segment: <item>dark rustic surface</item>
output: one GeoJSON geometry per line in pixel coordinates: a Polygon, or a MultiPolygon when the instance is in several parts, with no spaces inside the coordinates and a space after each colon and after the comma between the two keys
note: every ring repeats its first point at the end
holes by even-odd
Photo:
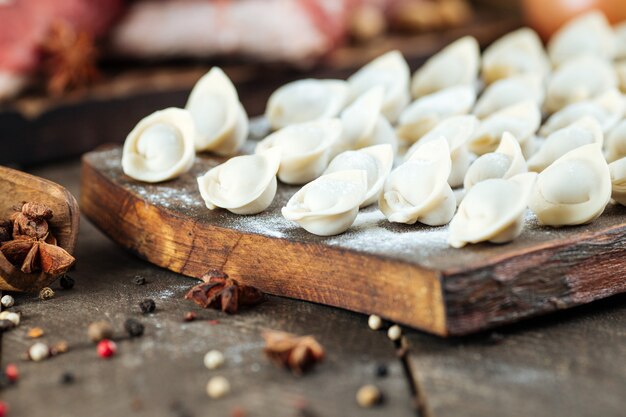
{"type": "MultiPolygon", "coordinates": [[[[1,391],[2,399],[12,405],[11,416],[207,416],[229,416],[235,405],[248,410],[247,416],[412,416],[407,384],[385,333],[368,330],[365,316],[323,306],[273,297],[265,304],[234,317],[212,311],[202,311],[181,297],[196,282],[140,261],[116,246],[85,221],[82,226],[77,253],[79,264],[72,276],[76,279],[75,290],[64,291],[55,286],[57,297],[44,303],[31,295],[17,295],[14,309],[23,311],[23,325],[2,337],[2,366],[14,361],[23,374],[17,386],[1,391]],[[274,328],[315,335],[327,348],[329,358],[311,374],[299,379],[271,365],[262,355],[261,329],[274,328]],[[94,319],[110,319],[119,335],[123,334],[122,321],[132,316],[146,323],[146,336],[136,341],[118,340],[119,354],[109,361],[97,358],[94,346],[86,341],[86,325],[94,319]],[[24,334],[33,326],[41,326],[47,334],[41,339],[50,342],[66,339],[73,348],[70,352],[41,363],[21,362],[20,355],[32,342],[24,334]],[[353,397],[361,383],[377,382],[387,396],[386,404],[373,410],[360,410],[353,397]],[[234,389],[229,397],[211,401],[203,392],[210,376],[219,374],[228,377],[234,389]],[[225,368],[212,372],[202,366],[202,355],[211,347],[224,351],[227,361],[225,368]],[[136,302],[150,296],[157,301],[157,312],[141,317],[136,302]],[[390,365],[390,377],[380,379],[373,377],[373,366],[378,360],[390,365]],[[65,387],[58,382],[63,371],[72,371],[76,376],[76,384],[65,387]],[[190,310],[199,312],[201,320],[183,324],[182,315],[190,310]],[[310,405],[309,414],[297,412],[294,405],[306,401],[310,405]],[[137,274],[148,279],[146,286],[136,286],[131,282],[137,274]],[[182,404],[189,414],[180,413],[175,403],[182,404]],[[218,324],[210,325],[206,319],[218,319],[218,324]]],[[[408,330],[413,365],[427,402],[427,414],[432,417],[522,417],[623,416],[626,405],[626,296],[620,296],[489,333],[461,339],[442,339],[408,330]]],[[[36,172],[78,192],[78,163],[42,169],[36,172]]]]}
{"type": "MultiPolygon", "coordinates": [[[[270,293],[327,304],[365,313],[372,313],[440,335],[461,335],[588,302],[626,291],[626,207],[610,204],[601,217],[589,225],[557,229],[541,226],[529,211],[523,233],[512,243],[501,245],[487,243],[456,249],[447,246],[448,227],[390,224],[375,205],[362,210],[351,228],[343,234],[327,237],[314,236],[283,217],[280,210],[299,187],[280,185],[272,205],[263,213],[252,216],[238,216],[223,210],[207,210],[197,188],[196,178],[221,161],[206,155],[198,156],[191,171],[174,180],[158,184],[141,183],[124,175],[121,168],[121,148],[91,152],[84,157],[81,204],[84,213],[102,230],[122,246],[155,264],[189,276],[200,277],[211,267],[239,274],[243,280],[270,293]]],[[[246,151],[251,151],[255,143],[249,140],[246,151]]]]}

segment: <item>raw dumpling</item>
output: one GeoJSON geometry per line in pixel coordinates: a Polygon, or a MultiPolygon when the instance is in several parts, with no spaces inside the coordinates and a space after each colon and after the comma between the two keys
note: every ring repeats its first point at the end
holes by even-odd
{"type": "Polygon", "coordinates": [[[585,116],[590,116],[595,118],[600,124],[605,134],[623,117],[625,103],[621,93],[614,89],[608,91],[597,98],[596,99],[572,104],[564,108],[550,117],[540,130],[540,135],[546,137],[552,133],[573,123],[585,116]]]}
{"type": "Polygon", "coordinates": [[[612,198],[618,203],[622,205],[626,205],[626,158],[622,158],[609,164],[609,169],[611,178],[612,188],[612,198]]]}
{"type": "Polygon", "coordinates": [[[529,206],[536,215],[540,223],[555,227],[588,223],[599,217],[610,200],[611,196],[611,179],[608,166],[602,154],[601,146],[597,144],[591,144],[574,149],[558,159],[538,175],[537,184],[531,195],[529,206]]]}
{"type": "Polygon", "coordinates": [[[197,82],[190,95],[186,105],[194,120],[197,132],[195,140],[196,151],[210,151],[220,155],[231,155],[237,153],[244,143],[248,134],[248,116],[239,100],[237,92],[231,81],[219,67],[214,67],[197,82]]]}
{"type": "Polygon", "coordinates": [[[452,43],[431,58],[419,69],[414,73],[411,86],[411,92],[414,98],[424,96],[449,87],[461,85],[473,85],[477,78],[479,68],[480,54],[478,42],[472,36],[466,36],[452,43]]]}
{"type": "Polygon", "coordinates": [[[570,21],[553,35],[547,46],[549,56],[553,64],[557,66],[574,57],[582,55],[591,55],[606,60],[612,60],[616,51],[616,42],[615,35],[609,23],[604,15],[598,11],[592,11],[575,18],[570,21]]]}
{"type": "Polygon", "coordinates": [[[479,155],[494,151],[498,146],[501,138],[504,132],[510,132],[518,141],[525,155],[529,152],[529,146],[532,145],[532,137],[539,127],[541,120],[541,113],[536,103],[531,100],[527,100],[520,103],[507,107],[492,114],[482,121],[477,131],[473,134],[468,143],[469,150],[479,155]]]}
{"type": "Polygon", "coordinates": [[[197,179],[200,193],[208,209],[223,208],[233,213],[243,215],[256,214],[265,210],[272,202],[276,193],[277,185],[276,175],[280,162],[280,149],[271,149],[266,152],[258,154],[233,157],[224,163],[213,168],[197,179]]]}
{"type": "Polygon", "coordinates": [[[294,194],[282,211],[283,216],[287,219],[296,222],[310,233],[322,236],[336,235],[345,231],[354,223],[359,209],[367,193],[367,173],[362,170],[345,170],[324,175],[307,184],[294,194]]]}
{"type": "Polygon", "coordinates": [[[447,141],[442,136],[438,139],[431,141],[418,149],[410,159],[392,171],[386,179],[379,201],[379,208],[390,222],[413,224],[418,221],[428,225],[435,226],[447,224],[453,216],[456,208],[456,199],[447,181],[451,167],[450,153],[447,141]]]}
{"type": "Polygon", "coordinates": [[[488,179],[477,184],[468,191],[460,205],[457,213],[452,220],[449,227],[450,235],[448,239],[449,246],[460,248],[469,243],[488,241],[495,243],[505,243],[513,240],[521,234],[524,224],[524,216],[528,203],[529,198],[537,177],[537,173],[523,173],[508,179],[488,179]]]}
{"type": "Polygon", "coordinates": [[[373,87],[378,86],[382,86],[384,90],[382,109],[383,114],[391,123],[395,122],[398,116],[410,101],[409,87],[410,71],[409,67],[401,53],[396,50],[387,53],[375,59],[348,78],[348,83],[350,88],[351,96],[353,100],[365,93],[373,87]]]}
{"type": "Polygon", "coordinates": [[[474,107],[473,113],[478,117],[482,119],[502,109],[526,100],[531,100],[541,107],[544,99],[544,88],[541,76],[533,74],[527,74],[499,80],[487,87],[474,107]]]}
{"type": "Polygon", "coordinates": [[[278,179],[287,184],[304,184],[320,176],[327,167],[342,131],[342,125],[339,119],[334,118],[298,124],[288,126],[271,134],[257,144],[255,152],[259,153],[272,148],[279,148],[281,152],[280,167],[278,171],[278,179]]]}
{"type": "Polygon", "coordinates": [[[502,79],[524,74],[532,74],[543,78],[549,73],[550,65],[541,41],[536,32],[529,28],[522,28],[505,35],[496,41],[484,51],[482,61],[482,78],[488,85],[496,81],[502,79]]]}
{"type": "Polygon", "coordinates": [[[340,117],[343,127],[342,134],[337,149],[337,153],[347,150],[358,149],[380,144],[387,144],[391,145],[395,155],[397,148],[397,138],[392,127],[386,118],[381,115],[384,95],[384,89],[380,86],[376,86],[369,90],[359,97],[349,106],[342,112],[340,117]]]}
{"type": "Polygon", "coordinates": [[[303,79],[286,84],[276,90],[269,98],[265,114],[272,128],[276,130],[294,124],[328,118],[337,117],[348,101],[349,88],[347,83],[342,80],[331,80],[303,79]]]}
{"type": "Polygon", "coordinates": [[[378,200],[381,191],[385,180],[391,170],[393,165],[394,153],[391,145],[385,144],[363,148],[357,151],[346,151],[336,156],[330,163],[324,174],[347,170],[364,170],[367,174],[367,193],[360,207],[365,207],[372,204],[378,200]]]}
{"type": "Polygon", "coordinates": [[[154,113],[141,120],[126,138],[123,149],[122,166],[124,173],[130,177],[137,180],[152,183],[164,181],[174,178],[188,171],[192,166],[195,158],[194,139],[196,133],[193,119],[188,111],[176,108],[169,108],[154,113]]]}
{"type": "Polygon", "coordinates": [[[541,172],[559,158],[572,150],[581,146],[596,143],[602,146],[603,142],[603,134],[602,129],[598,122],[590,116],[586,116],[578,121],[566,127],[556,131],[546,138],[539,151],[532,156],[528,161],[528,167],[530,171],[541,172]]]}
{"type": "Polygon", "coordinates": [[[591,56],[582,56],[566,62],[554,72],[548,83],[545,106],[547,111],[551,113],[555,112],[570,104],[594,98],[609,90],[616,88],[618,84],[617,76],[611,63],[599,58],[591,56]]]}
{"type": "Polygon", "coordinates": [[[405,156],[405,161],[409,160],[421,147],[428,143],[443,137],[447,140],[452,164],[448,182],[451,187],[456,187],[461,185],[471,161],[471,156],[467,146],[467,141],[471,136],[479,127],[479,122],[476,116],[455,116],[447,119],[440,123],[410,147],[405,156]]]}
{"type": "Polygon", "coordinates": [[[481,156],[472,163],[468,170],[464,180],[464,187],[466,191],[472,188],[475,184],[488,179],[508,179],[518,174],[527,172],[527,166],[518,141],[509,133],[505,131],[498,147],[494,152],[485,154],[481,156]]]}
{"type": "Polygon", "coordinates": [[[421,97],[408,106],[399,117],[398,124],[396,131],[398,138],[409,144],[414,143],[425,134],[443,120],[453,116],[467,114],[471,109],[476,99],[476,93],[474,87],[469,85],[461,85],[447,88],[426,96],[421,97]]]}
{"type": "Polygon", "coordinates": [[[622,120],[619,124],[612,129],[606,138],[605,143],[605,152],[606,158],[608,162],[612,162],[622,158],[626,156],[626,120],[622,120]]]}

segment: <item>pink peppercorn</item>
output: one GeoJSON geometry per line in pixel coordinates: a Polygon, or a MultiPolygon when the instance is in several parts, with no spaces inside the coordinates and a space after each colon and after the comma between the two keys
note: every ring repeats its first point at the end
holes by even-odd
{"type": "Polygon", "coordinates": [[[117,349],[116,343],[108,339],[103,339],[98,343],[97,348],[98,355],[103,358],[108,358],[112,356],[116,353],[117,349]]]}
{"type": "Polygon", "coordinates": [[[16,383],[19,378],[19,371],[16,365],[14,364],[8,364],[5,369],[5,374],[7,378],[11,383],[16,383]]]}
{"type": "Polygon", "coordinates": [[[3,401],[0,401],[0,417],[4,417],[8,415],[9,409],[9,408],[8,404],[3,401]]]}

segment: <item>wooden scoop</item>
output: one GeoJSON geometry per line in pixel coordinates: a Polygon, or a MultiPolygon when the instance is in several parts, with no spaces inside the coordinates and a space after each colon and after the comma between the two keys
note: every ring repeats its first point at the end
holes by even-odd
{"type": "MultiPolygon", "coordinates": [[[[63,187],[50,181],[12,169],[0,166],[0,220],[9,219],[14,212],[25,202],[36,202],[46,205],[52,210],[53,216],[48,222],[51,232],[57,240],[57,245],[72,255],[76,242],[79,228],[80,214],[78,205],[74,197],[63,187]]],[[[0,251],[0,290],[27,292],[37,291],[53,282],[59,276],[42,272],[25,273],[8,261],[0,251]]]]}

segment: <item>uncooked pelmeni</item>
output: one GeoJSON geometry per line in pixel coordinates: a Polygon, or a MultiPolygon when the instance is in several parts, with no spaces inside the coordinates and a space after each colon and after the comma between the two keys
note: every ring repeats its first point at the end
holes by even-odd
{"type": "Polygon", "coordinates": [[[272,202],[276,193],[277,185],[276,174],[280,164],[280,149],[274,148],[262,153],[234,157],[223,163],[213,168],[197,179],[200,193],[207,207],[212,210],[219,207],[236,214],[246,215],[259,213],[265,210],[272,202]]]}
{"type": "Polygon", "coordinates": [[[333,80],[303,79],[286,84],[277,89],[270,97],[267,104],[265,115],[273,129],[279,129],[289,125],[338,116],[347,103],[349,95],[349,90],[347,82],[340,80],[333,80]]]}
{"type": "Polygon", "coordinates": [[[595,99],[572,104],[564,108],[550,117],[541,128],[539,132],[541,136],[546,137],[554,132],[571,124],[586,116],[594,117],[600,124],[605,134],[611,130],[619,121],[623,116],[625,108],[625,102],[623,97],[619,91],[613,88],[595,99]]]}
{"type": "Polygon", "coordinates": [[[427,60],[425,64],[414,73],[411,84],[411,94],[415,98],[430,94],[453,86],[464,85],[473,85],[477,78],[480,60],[480,52],[478,43],[474,37],[466,36],[452,43],[427,60]]]}
{"type": "Polygon", "coordinates": [[[605,155],[608,162],[613,162],[626,156],[626,120],[622,120],[613,128],[607,136],[604,142],[605,155]]]}
{"type": "Polygon", "coordinates": [[[363,67],[347,79],[350,89],[350,93],[353,100],[362,95],[375,86],[382,86],[384,90],[382,110],[382,114],[391,122],[395,122],[398,116],[410,101],[409,87],[410,73],[409,67],[401,52],[395,50],[387,53],[375,59],[363,67]]]}
{"type": "Polygon", "coordinates": [[[125,174],[136,180],[153,183],[164,181],[174,178],[188,171],[192,166],[195,158],[194,139],[196,132],[193,119],[188,111],[176,108],[169,108],[154,113],[142,119],[128,135],[124,143],[122,161],[122,167],[125,174]]]}
{"type": "Polygon", "coordinates": [[[527,165],[518,142],[510,133],[505,132],[502,137],[498,148],[493,152],[484,154],[475,160],[470,166],[465,176],[463,185],[466,191],[470,189],[479,182],[489,179],[508,179],[518,174],[527,172],[527,165]]]}
{"type": "Polygon", "coordinates": [[[408,144],[414,143],[440,122],[450,117],[469,113],[476,100],[476,92],[474,87],[469,85],[462,85],[447,88],[426,96],[421,97],[412,103],[403,111],[398,120],[398,124],[396,131],[398,138],[408,144]]]}
{"type": "Polygon", "coordinates": [[[477,184],[467,192],[450,224],[448,242],[451,247],[460,248],[469,243],[477,243],[487,241],[495,243],[504,243],[512,241],[521,234],[524,226],[524,216],[528,203],[529,198],[537,177],[537,173],[523,173],[508,179],[488,179],[477,184]]]}
{"type": "Polygon", "coordinates": [[[528,161],[528,167],[530,171],[541,172],[559,158],[575,148],[593,143],[596,143],[602,146],[604,137],[601,126],[593,117],[587,116],[570,125],[555,132],[548,136],[540,148],[528,161]]]}
{"type": "Polygon", "coordinates": [[[545,109],[550,113],[555,112],[570,104],[594,98],[609,90],[617,88],[618,84],[618,79],[614,68],[611,63],[600,58],[589,56],[581,56],[567,61],[554,72],[548,83],[545,104],[545,109]]]}
{"type": "Polygon", "coordinates": [[[387,144],[391,145],[395,155],[398,146],[396,134],[387,119],[381,114],[384,96],[384,88],[380,86],[376,86],[369,90],[359,97],[341,113],[340,118],[343,127],[341,137],[336,148],[337,153],[347,150],[352,150],[382,144],[387,144]]]}
{"type": "Polygon", "coordinates": [[[499,80],[487,87],[474,107],[473,114],[482,119],[498,111],[526,100],[532,100],[541,108],[545,95],[543,81],[541,76],[533,74],[526,74],[499,80]]]}
{"type": "Polygon", "coordinates": [[[505,35],[496,41],[485,50],[482,57],[482,77],[486,84],[490,84],[498,80],[524,74],[532,74],[543,78],[550,72],[550,64],[540,39],[536,32],[529,28],[522,28],[505,35]]]}
{"type": "Polygon", "coordinates": [[[574,149],[558,159],[538,175],[537,183],[531,195],[529,205],[541,224],[557,227],[571,225],[577,225],[590,222],[599,217],[610,200],[611,196],[611,179],[609,169],[599,144],[591,144],[574,149]]]}
{"type": "Polygon", "coordinates": [[[618,203],[622,205],[626,205],[626,158],[621,158],[609,164],[609,170],[611,178],[612,188],[612,198],[618,203]]]}
{"type": "Polygon", "coordinates": [[[271,134],[257,144],[255,153],[260,153],[272,148],[280,148],[281,154],[280,167],[278,171],[278,179],[287,184],[304,184],[320,176],[328,165],[342,133],[342,124],[338,118],[333,119],[325,119],[288,126],[271,134]]]}
{"type": "Polygon", "coordinates": [[[557,31],[550,40],[547,46],[548,53],[552,63],[556,66],[560,65],[570,59],[582,55],[591,55],[607,61],[614,58],[616,50],[616,40],[615,35],[609,23],[604,15],[598,11],[591,11],[573,19],[557,31]]]}
{"type": "Polygon", "coordinates": [[[294,194],[285,207],[282,208],[282,214],[286,219],[297,223],[310,233],[322,236],[336,235],[345,231],[354,223],[360,206],[364,200],[367,193],[367,173],[362,170],[344,170],[324,175],[307,184],[294,194]]]}
{"type": "Polygon", "coordinates": [[[418,149],[410,159],[392,171],[386,179],[379,201],[379,208],[390,222],[413,224],[418,221],[428,225],[435,226],[447,224],[453,216],[456,209],[456,200],[451,188],[447,181],[450,174],[451,166],[450,153],[448,144],[443,136],[438,139],[431,141],[418,149]]]}
{"type": "Polygon", "coordinates": [[[471,162],[471,156],[466,143],[471,136],[479,128],[479,120],[474,116],[467,115],[451,117],[440,123],[409,148],[405,156],[405,161],[409,160],[417,152],[419,148],[432,141],[444,137],[448,143],[452,165],[448,181],[451,187],[455,187],[460,186],[463,182],[464,177],[471,162]]]}
{"type": "Polygon", "coordinates": [[[190,111],[195,123],[197,132],[195,140],[196,151],[210,151],[219,155],[231,155],[237,153],[247,139],[249,123],[247,115],[239,100],[237,92],[233,84],[223,71],[219,67],[214,67],[197,82],[190,95],[185,108],[190,111]]]}
{"type": "Polygon", "coordinates": [[[527,148],[533,143],[531,139],[533,135],[538,129],[541,122],[541,112],[536,103],[532,100],[527,100],[511,106],[507,107],[492,114],[482,121],[478,129],[470,138],[468,144],[470,151],[480,155],[494,151],[498,146],[501,138],[504,132],[509,132],[518,140],[525,156],[531,151],[527,148]]]}
{"type": "Polygon", "coordinates": [[[367,174],[367,193],[360,207],[365,207],[372,204],[378,200],[381,191],[385,180],[393,167],[394,153],[390,144],[384,144],[363,148],[356,151],[346,151],[336,156],[330,163],[324,174],[347,170],[364,170],[367,174]]]}

